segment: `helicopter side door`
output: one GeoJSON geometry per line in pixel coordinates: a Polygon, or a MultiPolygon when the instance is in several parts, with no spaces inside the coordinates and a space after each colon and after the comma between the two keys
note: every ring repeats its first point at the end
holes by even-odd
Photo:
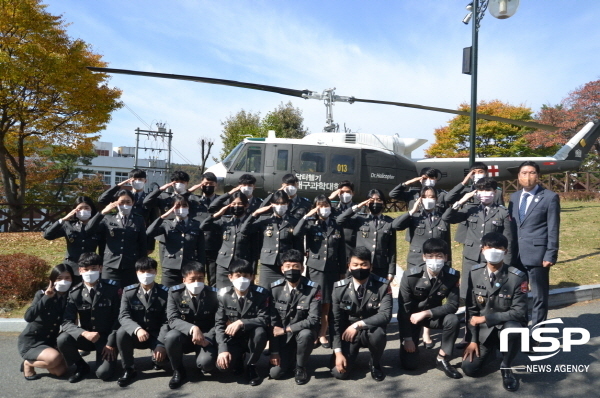
{"type": "Polygon", "coordinates": [[[293,155],[293,145],[289,144],[281,144],[266,144],[265,149],[264,176],[264,191],[257,193],[263,197],[267,195],[268,192],[273,192],[279,189],[282,183],[282,177],[287,174],[293,173],[292,163],[293,155]]]}
{"type": "Polygon", "coordinates": [[[238,180],[241,175],[246,174],[252,174],[256,179],[255,189],[258,191],[264,191],[265,182],[264,173],[265,151],[265,144],[259,143],[247,142],[233,161],[227,172],[227,176],[224,189],[227,192],[238,185],[238,180]]]}

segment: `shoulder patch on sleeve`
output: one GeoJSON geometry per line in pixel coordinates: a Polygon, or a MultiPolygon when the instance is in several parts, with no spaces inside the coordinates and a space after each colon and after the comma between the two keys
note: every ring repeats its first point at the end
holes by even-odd
{"type": "Polygon", "coordinates": [[[45,294],[45,292],[43,289],[39,291],[41,294],[45,294]]]}
{"type": "Polygon", "coordinates": [[[335,287],[341,287],[347,284],[347,279],[342,279],[342,280],[335,282],[335,287]]]}
{"type": "Polygon", "coordinates": [[[169,291],[169,288],[163,285],[161,285],[161,289],[165,291],[169,291]]]}
{"type": "Polygon", "coordinates": [[[260,293],[263,293],[265,289],[264,288],[260,286],[254,285],[254,290],[260,293]]]}
{"type": "Polygon", "coordinates": [[[382,283],[387,283],[390,282],[386,279],[379,276],[377,276],[376,280],[377,280],[382,283]]]}
{"type": "Polygon", "coordinates": [[[130,285],[124,288],[125,291],[127,291],[137,288],[139,284],[133,284],[131,285],[130,285]]]}
{"type": "Polygon", "coordinates": [[[218,292],[218,289],[217,288],[212,286],[208,286],[209,290],[213,292],[218,292]]]}
{"type": "Polygon", "coordinates": [[[311,202],[308,198],[304,197],[301,197],[301,199],[307,202],[311,203],[311,202]]]}
{"type": "Polygon", "coordinates": [[[472,266],[471,271],[479,269],[484,267],[486,265],[483,263],[481,264],[479,264],[472,266]]]}
{"type": "Polygon", "coordinates": [[[518,276],[523,276],[524,274],[524,272],[516,268],[511,266],[512,267],[509,267],[508,271],[518,276]]]}
{"type": "Polygon", "coordinates": [[[414,267],[413,267],[409,270],[410,274],[408,275],[413,275],[418,274],[422,272],[422,268],[417,266],[414,267]]]}
{"type": "Polygon", "coordinates": [[[114,286],[116,286],[119,284],[116,281],[112,280],[106,280],[107,283],[114,286]]]}
{"type": "Polygon", "coordinates": [[[276,281],[271,283],[271,287],[275,287],[283,284],[284,283],[284,279],[280,279],[276,281]]]}
{"type": "Polygon", "coordinates": [[[308,286],[315,287],[317,286],[315,282],[310,280],[309,279],[306,283],[308,286]]]}
{"type": "Polygon", "coordinates": [[[456,270],[452,268],[449,268],[448,271],[449,274],[454,275],[456,274],[456,270]]]}
{"type": "Polygon", "coordinates": [[[178,285],[173,286],[169,289],[172,291],[182,290],[185,286],[184,284],[180,284],[178,285]]]}

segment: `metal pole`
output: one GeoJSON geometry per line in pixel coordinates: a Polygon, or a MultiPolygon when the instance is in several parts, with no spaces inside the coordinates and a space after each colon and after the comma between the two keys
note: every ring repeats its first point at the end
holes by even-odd
{"type": "Polygon", "coordinates": [[[172,134],[171,129],[169,129],[168,136],[168,156],[166,168],[165,178],[164,182],[166,185],[166,183],[169,179],[168,174],[170,174],[171,170],[170,171],[171,165],[171,150],[172,138],[172,134]]]}
{"type": "Polygon", "coordinates": [[[134,168],[137,169],[138,167],[138,159],[139,141],[140,130],[138,127],[136,130],[136,140],[135,157],[135,161],[134,168]]]}
{"type": "Polygon", "coordinates": [[[473,0],[472,5],[473,18],[472,19],[472,39],[471,62],[471,99],[470,122],[470,142],[469,165],[471,166],[475,163],[476,149],[476,136],[477,114],[477,72],[478,50],[478,30],[480,18],[479,17],[479,0],[473,0]]]}

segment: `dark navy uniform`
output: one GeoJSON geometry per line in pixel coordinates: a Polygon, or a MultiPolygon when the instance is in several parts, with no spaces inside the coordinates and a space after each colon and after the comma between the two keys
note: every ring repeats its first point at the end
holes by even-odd
{"type": "Polygon", "coordinates": [[[372,254],[373,273],[384,278],[396,274],[396,234],[392,224],[393,218],[382,214],[375,216],[371,214],[360,213],[354,214],[359,211],[357,206],[347,210],[337,217],[337,223],[344,228],[350,228],[357,232],[356,246],[363,246],[370,250],[372,254]]]}
{"type": "Polygon", "coordinates": [[[378,367],[386,345],[386,328],[392,318],[392,296],[389,281],[372,273],[365,284],[365,291],[361,301],[359,300],[352,276],[336,282],[333,294],[332,310],[334,317],[334,336],[333,347],[335,351],[341,350],[347,361],[347,372],[339,373],[334,365],[332,372],[335,378],[342,379],[347,379],[361,347],[368,347],[371,354],[371,365],[378,367]],[[353,342],[342,341],[342,335],[349,326],[358,321],[363,321],[367,326],[363,329],[359,330],[353,342]]]}
{"type": "MultiPolygon", "coordinates": [[[[131,191],[134,197],[133,202],[132,212],[141,215],[144,219],[146,227],[150,225],[159,214],[156,209],[144,204],[145,199],[148,194],[144,191],[135,192],[131,191]]],[[[120,191],[126,188],[117,185],[110,188],[101,194],[98,199],[98,203],[104,206],[108,205],[115,200],[115,195],[120,191]]]]}
{"type": "Polygon", "coordinates": [[[19,352],[22,358],[34,363],[45,348],[57,348],[57,339],[63,320],[64,310],[66,306],[68,297],[66,293],[61,295],[58,291],[53,297],[45,295],[45,290],[39,290],[35,295],[33,302],[26,312],[24,316],[25,321],[28,322],[25,328],[18,338],[18,346],[19,352]]]}
{"type": "Polygon", "coordinates": [[[119,327],[119,305],[120,301],[118,283],[111,280],[99,280],[93,288],[93,294],[84,283],[78,284],[69,293],[62,326],[62,333],[58,336],[57,344],[68,365],[84,361],[77,350],[96,351],[97,377],[105,381],[111,377],[117,361],[106,361],[102,359],[102,351],[106,345],[116,349],[116,333],[119,327]],[[84,331],[100,333],[100,338],[94,343],[81,336],[84,331]]]}
{"type": "Polygon", "coordinates": [[[272,326],[277,326],[285,329],[289,326],[292,331],[276,337],[272,336],[270,340],[270,353],[280,355],[280,366],[272,367],[270,371],[271,378],[277,379],[282,377],[286,371],[293,370],[296,366],[305,367],[312,351],[317,334],[317,330],[321,317],[321,293],[318,285],[302,276],[297,286],[294,290],[283,278],[271,284],[271,291],[273,298],[273,309],[272,326]]]}
{"type": "MultiPolygon", "coordinates": [[[[205,244],[205,275],[208,275],[206,281],[209,285],[214,287],[216,284],[216,258],[217,260],[219,250],[222,244],[222,234],[218,225],[212,224],[211,228],[203,231],[205,244]]],[[[199,201],[207,210],[207,212],[201,212],[197,214],[195,218],[201,222],[208,217],[212,217],[209,211],[211,203],[216,200],[219,196],[214,194],[210,197],[203,195],[199,197],[199,201]]]]}
{"type": "MultiPolygon", "coordinates": [[[[458,318],[455,313],[459,305],[459,293],[460,273],[452,268],[444,266],[438,275],[431,279],[425,265],[413,267],[404,273],[401,280],[398,298],[398,318],[400,325],[400,333],[402,340],[411,338],[417,348],[420,334],[423,327],[434,329],[443,329],[442,336],[442,349],[447,356],[452,355],[454,345],[460,326],[458,318]],[[409,320],[412,314],[427,310],[431,311],[432,316],[424,319],[416,325],[409,320]]],[[[413,353],[406,352],[401,344],[400,355],[403,367],[407,369],[416,369],[418,365],[418,349],[413,353]]]]}
{"type": "Polygon", "coordinates": [[[124,287],[121,302],[119,320],[121,326],[117,332],[117,343],[124,368],[132,368],[134,364],[134,348],[143,349],[149,348],[153,350],[159,346],[164,347],[164,337],[167,327],[166,308],[167,304],[168,288],[160,284],[155,283],[147,296],[140,283],[124,287]],[[150,336],[148,340],[140,342],[135,332],[140,328],[146,331],[150,336]]]}
{"type": "Polygon", "coordinates": [[[242,367],[242,357],[245,351],[249,353],[246,363],[254,366],[259,360],[268,340],[268,329],[270,325],[271,307],[271,293],[262,287],[251,284],[243,300],[243,305],[240,304],[240,299],[232,286],[220,289],[218,293],[219,305],[218,311],[215,319],[216,323],[216,336],[219,354],[228,351],[232,356],[230,369],[238,369],[242,367]],[[233,336],[225,334],[226,326],[241,319],[243,325],[242,329],[233,336]]]}
{"type": "MultiPolygon", "coordinates": [[[[221,208],[230,203],[231,195],[228,193],[224,193],[226,194],[221,195],[216,199],[212,201],[208,209],[209,213],[213,214],[219,211],[221,208]]],[[[263,199],[253,196],[249,199],[249,205],[246,212],[249,215],[261,207],[262,207],[263,199]]]]}
{"type": "Polygon", "coordinates": [[[216,289],[206,285],[195,298],[183,284],[171,288],[169,292],[167,311],[169,330],[166,339],[166,346],[173,370],[181,370],[183,366],[182,362],[184,353],[195,352],[197,367],[208,373],[214,369],[217,355],[217,346],[215,326],[215,316],[219,306],[216,289]],[[198,326],[204,337],[210,343],[205,347],[192,343],[191,330],[194,326],[198,326]]]}
{"type": "MultiPolygon", "coordinates": [[[[346,247],[346,257],[348,258],[353,248],[356,247],[356,238],[357,234],[355,230],[351,228],[344,228],[344,236],[346,247]]],[[[348,209],[358,204],[357,203],[351,202],[346,204],[339,202],[337,206],[332,210],[333,212],[332,217],[336,218],[341,214],[348,209]]]]}
{"type": "MultiPolygon", "coordinates": [[[[491,275],[486,264],[480,264],[471,268],[469,279],[468,292],[466,304],[469,316],[468,325],[472,335],[472,342],[479,343],[480,357],[473,356],[472,362],[467,359],[462,362],[462,369],[467,376],[475,376],[481,368],[495,358],[495,354],[500,345],[499,335],[501,330],[508,328],[526,327],[528,318],[527,305],[527,295],[528,287],[526,274],[519,270],[506,264],[498,271],[494,283],[490,282],[491,275]],[[474,316],[485,316],[485,322],[476,326],[471,326],[470,318],[474,316]]],[[[508,351],[504,353],[501,368],[509,368],[520,349],[520,334],[514,333],[508,336],[508,351]]]]}
{"type": "Polygon", "coordinates": [[[181,268],[186,262],[193,261],[197,261],[204,265],[206,261],[205,250],[204,232],[200,227],[201,222],[188,216],[185,220],[181,219],[165,220],[159,217],[146,231],[148,237],[162,236],[164,239],[164,247],[163,256],[161,260],[162,274],[162,281],[164,285],[168,287],[182,283],[181,268]]]}
{"type": "MultiPolygon", "coordinates": [[[[288,214],[293,217],[299,220],[305,215],[309,212],[312,207],[312,202],[307,198],[296,195],[288,204],[288,214]]],[[[262,203],[261,207],[267,206],[271,204],[271,198],[273,194],[271,193],[266,197],[262,203]]]]}
{"type": "MultiPolygon", "coordinates": [[[[407,209],[412,209],[416,200],[420,197],[421,188],[411,187],[406,185],[403,183],[394,188],[389,193],[389,198],[405,202],[407,205],[407,209]]],[[[449,201],[447,195],[449,194],[445,191],[440,189],[436,189],[437,196],[437,200],[436,205],[441,214],[447,207],[453,203],[449,201]]]]}
{"type": "Polygon", "coordinates": [[[136,283],[137,279],[135,272],[135,264],[138,259],[148,254],[146,230],[143,217],[138,214],[132,213],[124,220],[120,214],[112,215],[104,215],[98,212],[88,223],[86,227],[86,233],[91,234],[95,233],[107,243],[104,252],[102,277],[108,279],[107,277],[118,282],[121,287],[136,283]]]}

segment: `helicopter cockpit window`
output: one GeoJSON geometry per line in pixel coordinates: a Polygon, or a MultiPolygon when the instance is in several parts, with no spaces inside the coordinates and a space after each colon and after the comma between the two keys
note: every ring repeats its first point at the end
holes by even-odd
{"type": "Polygon", "coordinates": [[[243,142],[241,142],[222,160],[223,164],[227,169],[230,166],[244,144],[243,142]]]}
{"type": "Polygon", "coordinates": [[[278,150],[277,153],[277,157],[276,170],[279,171],[287,171],[288,169],[288,161],[289,151],[287,150],[278,150]]]}
{"type": "Polygon", "coordinates": [[[331,157],[331,172],[334,174],[354,174],[355,164],[355,157],[350,155],[333,154],[331,157]]]}
{"type": "Polygon", "coordinates": [[[235,166],[234,171],[251,172],[262,172],[262,150],[260,146],[248,146],[247,150],[241,155],[235,166]]]}
{"type": "Polygon", "coordinates": [[[304,152],[301,154],[300,165],[300,171],[303,172],[319,172],[317,173],[325,172],[325,166],[326,158],[323,153],[309,152],[304,152]]]}

